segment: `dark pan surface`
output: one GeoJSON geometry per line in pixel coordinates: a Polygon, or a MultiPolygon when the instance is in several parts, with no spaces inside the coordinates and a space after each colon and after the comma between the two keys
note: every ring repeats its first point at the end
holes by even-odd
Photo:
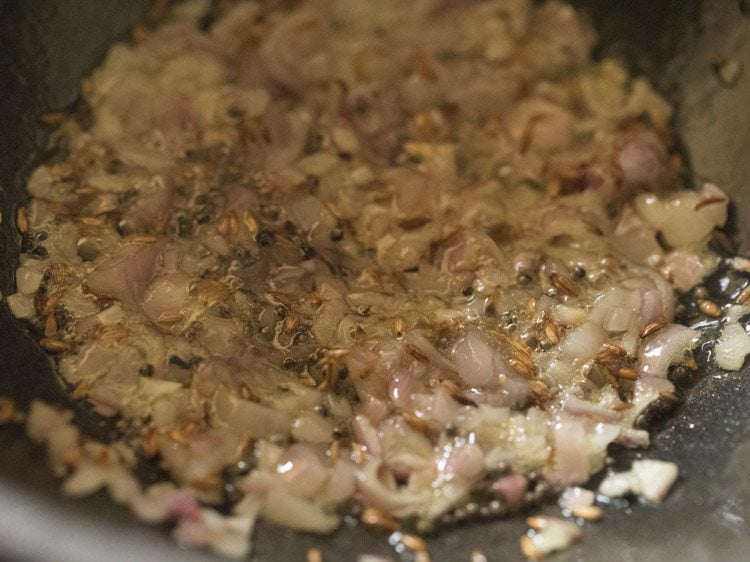
{"type": "MultiPolygon", "coordinates": [[[[601,33],[601,53],[620,56],[650,76],[678,107],[676,121],[697,182],[710,178],[733,194],[740,230],[750,234],[750,3],[745,0],[579,0],[574,3],[590,11],[601,33]],[[718,81],[713,67],[733,57],[745,67],[732,87],[718,81]]],[[[605,522],[585,528],[583,542],[551,560],[725,561],[750,559],[750,407],[750,368],[735,374],[710,373],[692,387],[676,416],[664,422],[646,456],[678,462],[682,479],[663,506],[657,508],[639,505],[606,507],[605,522]]],[[[32,2],[4,2],[0,30],[0,202],[0,293],[11,294],[17,255],[13,218],[16,206],[23,200],[23,177],[44,154],[45,135],[37,120],[41,112],[66,106],[75,101],[78,79],[100,61],[110,43],[127,35],[127,30],[147,14],[147,0],[36,0],[32,2]]],[[[19,427],[0,427],[0,560],[208,560],[210,555],[182,551],[172,545],[164,529],[145,526],[101,495],[76,501],[56,495],[57,483],[46,468],[43,451],[26,441],[19,427]]],[[[33,396],[64,403],[65,398],[48,361],[21,324],[11,318],[5,306],[0,304],[0,395],[11,395],[24,406],[33,396]]],[[[255,560],[303,560],[309,546],[320,546],[327,561],[349,561],[362,552],[394,555],[384,534],[347,528],[328,538],[299,534],[260,524],[255,536],[255,560]]],[[[517,540],[525,529],[521,516],[505,520],[479,522],[444,531],[429,539],[433,561],[468,560],[471,550],[481,549],[489,560],[520,560],[517,540]]],[[[106,438],[107,427],[81,410],[79,420],[88,432],[106,438]]],[[[622,454],[614,455],[622,462],[629,460],[622,454]]]]}

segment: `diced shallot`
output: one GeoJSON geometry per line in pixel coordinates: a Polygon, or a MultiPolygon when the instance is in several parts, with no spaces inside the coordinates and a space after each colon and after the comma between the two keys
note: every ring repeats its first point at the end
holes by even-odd
{"type": "Polygon", "coordinates": [[[724,326],[718,341],[714,348],[717,365],[722,369],[733,371],[739,370],[744,363],[746,357],[750,352],[750,336],[742,325],[736,322],[731,322],[724,326]]]}
{"type": "Polygon", "coordinates": [[[648,338],[639,354],[638,370],[645,375],[666,377],[668,367],[682,360],[687,352],[691,350],[698,337],[698,332],[694,330],[678,324],[670,324],[648,338]]]}

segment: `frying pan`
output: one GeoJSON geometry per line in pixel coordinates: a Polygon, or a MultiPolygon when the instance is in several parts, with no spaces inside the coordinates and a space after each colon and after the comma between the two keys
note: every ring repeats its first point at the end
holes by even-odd
{"type": "MultiPolygon", "coordinates": [[[[710,179],[728,191],[734,199],[734,221],[746,235],[750,233],[750,35],[750,3],[746,0],[579,0],[574,2],[591,15],[600,33],[599,56],[617,55],[638,71],[647,74],[677,107],[675,122],[695,183],[710,179]],[[737,61],[742,68],[736,77],[717,72],[726,61],[737,61]]],[[[686,398],[674,416],[662,422],[645,456],[678,462],[682,477],[665,503],[659,507],[623,502],[605,508],[605,521],[585,528],[583,542],[552,558],[556,561],[588,560],[697,561],[747,560],[750,554],[750,371],[747,365],[740,373],[710,371],[687,390],[686,398]]],[[[4,296],[13,292],[13,273],[17,264],[18,242],[13,223],[16,207],[24,201],[23,180],[46,153],[46,132],[37,119],[43,112],[68,106],[76,100],[80,77],[100,62],[109,44],[126,36],[129,28],[147,16],[148,0],[37,0],[29,2],[4,0],[0,36],[0,290],[4,296]]],[[[78,500],[60,497],[41,449],[25,439],[19,426],[0,427],[0,558],[8,560],[211,560],[209,554],[184,551],[172,544],[164,528],[145,526],[101,494],[78,500]]],[[[23,407],[34,397],[70,405],[52,372],[51,364],[23,325],[0,302],[0,395],[10,395],[23,407]]],[[[347,527],[330,537],[309,536],[261,523],[256,531],[253,560],[304,560],[309,546],[320,546],[327,561],[353,560],[358,553],[386,554],[398,559],[383,533],[347,527]]],[[[520,560],[517,540],[525,530],[522,516],[477,522],[442,531],[427,539],[433,561],[469,560],[471,551],[479,548],[489,560],[520,560]]],[[[83,430],[104,440],[112,428],[82,408],[72,404],[83,430]]],[[[625,464],[641,453],[612,451],[617,462],[625,464]]]]}

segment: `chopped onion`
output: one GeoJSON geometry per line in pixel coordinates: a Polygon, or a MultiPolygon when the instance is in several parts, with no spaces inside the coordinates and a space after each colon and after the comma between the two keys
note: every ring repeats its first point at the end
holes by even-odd
{"type": "Polygon", "coordinates": [[[639,354],[638,363],[638,370],[645,375],[665,377],[669,367],[683,359],[687,351],[691,350],[698,337],[698,332],[687,327],[675,324],[670,324],[647,339],[639,354]]]}
{"type": "MultiPolygon", "coordinates": [[[[145,520],[172,524],[178,541],[232,556],[245,555],[257,517],[300,531],[335,531],[351,501],[387,526],[404,517],[427,529],[443,516],[471,513],[486,487],[488,505],[520,509],[542,489],[561,490],[564,510],[592,507],[592,493],[576,487],[604,466],[610,443],[645,448],[650,435],[632,425],[653,401],[675,390],[667,371],[685,358],[700,334],[674,322],[677,289],[687,294],[721,262],[708,243],[727,219],[727,196],[713,184],[681,192],[667,123],[671,110],[646,82],[611,60],[592,62],[594,31],[565,3],[521,0],[374,3],[363,0],[320,5],[239,2],[232,6],[196,0],[167,9],[163,23],[126,45],[115,45],[87,83],[88,125],[66,119],[57,134],[67,149],[29,174],[31,200],[15,216],[22,248],[10,310],[31,323],[42,347],[56,354],[61,377],[100,414],[117,420],[123,431],[107,446],[81,434],[70,413],[35,402],[28,416],[28,436],[43,444],[66,493],[81,495],[102,488],[145,520]],[[159,464],[171,480],[142,489],[134,469],[143,457],[159,464]]],[[[604,480],[603,489],[661,500],[677,474],[671,467],[646,463],[604,480]]],[[[556,519],[532,518],[521,548],[533,558],[563,547],[580,534],[577,526],[556,519]]],[[[739,322],[748,306],[727,309],[715,354],[721,366],[738,369],[750,349],[750,339],[739,322]]]]}
{"type": "Polygon", "coordinates": [[[593,505],[595,498],[594,492],[577,486],[573,486],[565,489],[560,496],[558,503],[562,509],[570,511],[582,507],[587,507],[593,505]]]}
{"type": "Polygon", "coordinates": [[[657,137],[652,133],[640,135],[631,140],[622,148],[618,159],[618,163],[621,169],[623,186],[627,189],[644,188],[652,189],[661,187],[668,177],[668,153],[657,137]]]}
{"type": "Polygon", "coordinates": [[[750,352],[750,338],[743,326],[735,322],[731,322],[724,326],[718,341],[714,348],[715,355],[717,364],[720,368],[732,371],[736,371],[740,369],[744,363],[746,357],[750,352]]]}
{"type": "Polygon", "coordinates": [[[469,385],[480,388],[497,388],[500,375],[513,373],[503,358],[485,342],[478,332],[469,329],[454,345],[452,351],[452,358],[460,377],[469,385]]]}
{"type": "Polygon", "coordinates": [[[636,210],[642,218],[662,232],[667,243],[674,248],[691,249],[707,239],[715,227],[722,227],[727,219],[727,209],[728,197],[714,184],[704,184],[700,191],[684,191],[674,195],[667,200],[663,200],[654,195],[649,194],[640,196],[636,201],[636,210]]]}

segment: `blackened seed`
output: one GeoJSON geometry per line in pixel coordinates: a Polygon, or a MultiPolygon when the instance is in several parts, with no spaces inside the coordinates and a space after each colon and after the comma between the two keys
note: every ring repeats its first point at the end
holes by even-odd
{"type": "Polygon", "coordinates": [[[331,231],[330,236],[331,240],[335,242],[341,241],[344,237],[344,232],[342,228],[336,227],[331,231]]]}
{"type": "Polygon", "coordinates": [[[275,234],[270,230],[264,229],[259,232],[256,236],[256,241],[262,246],[270,246],[274,242],[275,238],[275,234]]]}
{"type": "Polygon", "coordinates": [[[107,173],[112,174],[118,174],[122,172],[124,167],[124,163],[118,158],[112,158],[107,164],[105,169],[107,173]]]}
{"type": "Polygon", "coordinates": [[[310,260],[316,256],[316,250],[306,241],[301,244],[301,249],[303,253],[303,260],[310,260]]]}
{"type": "Polygon", "coordinates": [[[233,118],[239,118],[237,119],[244,117],[245,113],[243,109],[233,104],[228,107],[227,112],[228,116],[232,117],[233,118]]]}
{"type": "Polygon", "coordinates": [[[297,227],[292,220],[287,220],[282,225],[284,230],[288,235],[292,236],[296,234],[297,234],[297,227]]]}
{"type": "Polygon", "coordinates": [[[473,295],[474,291],[472,286],[467,286],[462,289],[462,295],[466,297],[473,295]]]}
{"type": "Polygon", "coordinates": [[[169,359],[169,363],[178,367],[182,369],[189,369],[190,367],[189,363],[183,360],[183,359],[176,355],[172,355],[169,359]]]}
{"type": "Polygon", "coordinates": [[[46,248],[42,246],[38,246],[34,248],[33,253],[35,256],[40,257],[45,257],[49,254],[48,253],[46,248]]]}
{"type": "Polygon", "coordinates": [[[286,307],[280,305],[278,306],[277,306],[275,310],[277,315],[280,319],[284,319],[287,315],[287,311],[286,307]]]}
{"type": "Polygon", "coordinates": [[[338,157],[343,160],[346,161],[351,161],[353,157],[351,153],[343,151],[339,151],[341,152],[338,152],[338,157]]]}
{"type": "Polygon", "coordinates": [[[370,312],[370,306],[364,305],[358,307],[356,311],[358,315],[365,317],[369,316],[370,312]]]}
{"type": "Polygon", "coordinates": [[[370,107],[370,103],[366,98],[362,96],[358,96],[354,101],[354,108],[357,113],[362,114],[366,113],[370,107]]]}
{"type": "Polygon", "coordinates": [[[36,241],[32,237],[27,234],[21,237],[21,248],[22,252],[31,252],[37,247],[36,241]]]}
{"type": "Polygon", "coordinates": [[[586,276],[586,272],[584,268],[579,265],[576,265],[573,270],[573,276],[578,279],[582,279],[586,276]]]}
{"type": "Polygon", "coordinates": [[[48,237],[47,231],[41,230],[37,232],[36,232],[34,236],[35,240],[40,241],[45,241],[48,237]]]}
{"type": "Polygon", "coordinates": [[[118,200],[122,203],[131,199],[138,195],[138,190],[134,188],[130,188],[119,194],[118,200]]]}
{"type": "Polygon", "coordinates": [[[299,369],[299,365],[297,361],[290,357],[288,357],[284,359],[282,363],[282,367],[287,370],[291,370],[294,371],[299,369]]]}
{"type": "Polygon", "coordinates": [[[251,260],[252,256],[246,248],[236,247],[231,251],[236,259],[243,262],[247,262],[251,260]]]}
{"type": "Polygon", "coordinates": [[[319,131],[312,130],[308,135],[305,146],[304,151],[307,154],[318,152],[321,148],[323,144],[323,136],[319,131]]]}
{"type": "Polygon", "coordinates": [[[150,377],[152,376],[154,372],[154,368],[152,364],[146,364],[142,366],[141,366],[139,370],[139,374],[144,377],[150,377]]]}
{"type": "Polygon", "coordinates": [[[318,188],[320,184],[320,180],[319,176],[312,174],[308,174],[305,179],[305,185],[310,191],[314,191],[318,188]]]}
{"type": "Polygon", "coordinates": [[[338,377],[340,381],[346,380],[348,378],[349,374],[349,370],[347,365],[343,364],[339,366],[338,373],[338,377]]]}
{"type": "Polygon", "coordinates": [[[216,207],[211,201],[202,208],[195,213],[194,217],[197,222],[201,224],[205,224],[209,222],[216,209],[216,207]]]}
{"type": "Polygon", "coordinates": [[[519,285],[526,285],[530,283],[531,281],[531,277],[525,274],[519,274],[517,277],[517,281],[519,285]]]}
{"type": "Polygon", "coordinates": [[[416,273],[420,271],[419,265],[416,265],[406,268],[405,267],[402,271],[405,273],[416,273]]]}
{"type": "Polygon", "coordinates": [[[192,221],[182,214],[177,217],[177,231],[179,236],[181,237],[189,235],[193,229],[193,225],[192,221]]]}
{"type": "Polygon", "coordinates": [[[420,164],[423,160],[422,156],[420,154],[414,153],[410,153],[408,156],[408,161],[415,164],[420,164]]]}

